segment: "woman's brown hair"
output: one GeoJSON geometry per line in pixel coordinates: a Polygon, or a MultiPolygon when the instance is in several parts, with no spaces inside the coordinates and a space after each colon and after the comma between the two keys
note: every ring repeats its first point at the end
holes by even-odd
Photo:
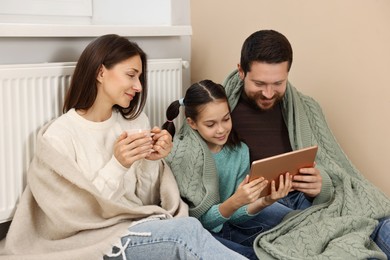
{"type": "Polygon", "coordinates": [[[125,108],[115,105],[113,108],[119,111],[123,117],[130,119],[136,118],[142,111],[146,101],[147,93],[147,79],[146,75],[147,67],[147,59],[146,55],[143,51],[136,43],[132,42],[125,38],[114,34],[110,34],[101,36],[94,40],[84,49],[78,61],[72,77],[71,83],[64,102],[63,110],[64,114],[72,108],[85,110],[90,108],[95,101],[97,94],[97,75],[102,65],[109,69],[115,65],[129,58],[137,55],[140,56],[142,63],[142,73],[140,76],[140,81],[142,85],[143,91],[136,94],[129,106],[125,108]]]}

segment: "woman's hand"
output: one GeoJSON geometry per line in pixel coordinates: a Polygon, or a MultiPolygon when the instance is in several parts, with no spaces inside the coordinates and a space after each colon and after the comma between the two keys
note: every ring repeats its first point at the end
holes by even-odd
{"type": "Polygon", "coordinates": [[[152,152],[153,144],[153,140],[149,133],[143,132],[138,133],[129,135],[127,132],[123,132],[117,139],[114,145],[114,155],[121,165],[128,168],[136,161],[147,157],[152,152]]]}
{"type": "Polygon", "coordinates": [[[154,127],[151,131],[153,140],[153,148],[152,152],[150,154],[146,156],[146,159],[153,160],[158,160],[167,156],[170,152],[173,146],[172,140],[172,136],[166,130],[162,130],[158,127],[154,127]]]}

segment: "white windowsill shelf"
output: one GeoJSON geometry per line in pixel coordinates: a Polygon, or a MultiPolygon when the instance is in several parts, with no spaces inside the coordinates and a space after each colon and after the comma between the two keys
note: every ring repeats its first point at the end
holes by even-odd
{"type": "Polygon", "coordinates": [[[97,37],[106,34],[116,34],[127,37],[153,37],[176,36],[187,36],[192,35],[192,26],[144,26],[122,25],[74,25],[40,24],[12,24],[0,23],[0,37],[97,37]]]}

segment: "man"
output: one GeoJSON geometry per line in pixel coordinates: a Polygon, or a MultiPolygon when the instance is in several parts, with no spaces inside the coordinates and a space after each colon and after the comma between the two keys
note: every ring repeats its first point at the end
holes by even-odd
{"type": "Polygon", "coordinates": [[[293,58],[291,45],[285,36],[273,30],[262,30],[254,33],[247,38],[242,46],[240,63],[237,70],[231,73],[223,83],[227,93],[232,111],[233,127],[250,148],[251,161],[313,145],[319,146],[315,167],[300,170],[300,174],[293,177],[293,191],[285,198],[263,210],[260,215],[266,230],[275,227],[259,236],[254,243],[257,256],[261,259],[270,255],[279,259],[324,257],[346,259],[376,258],[387,259],[384,253],[390,258],[390,200],[362,176],[345,155],[329,129],[318,103],[311,98],[300,93],[287,81],[293,58]],[[283,216],[285,221],[279,224],[283,216]]]}

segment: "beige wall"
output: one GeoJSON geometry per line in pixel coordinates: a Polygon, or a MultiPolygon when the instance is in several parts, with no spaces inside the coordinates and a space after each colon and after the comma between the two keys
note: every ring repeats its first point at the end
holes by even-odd
{"type": "Polygon", "coordinates": [[[389,168],[390,154],[390,0],[330,0],[326,1],[310,0],[251,0],[237,1],[215,0],[191,0],[191,11],[193,32],[192,43],[192,57],[191,66],[192,82],[207,78],[221,83],[229,71],[235,68],[239,58],[241,44],[249,34],[260,29],[275,29],[286,35],[292,44],[294,52],[294,60],[289,79],[299,90],[313,97],[321,104],[330,126],[344,150],[360,171],[373,183],[390,196],[390,172],[389,168]]]}

